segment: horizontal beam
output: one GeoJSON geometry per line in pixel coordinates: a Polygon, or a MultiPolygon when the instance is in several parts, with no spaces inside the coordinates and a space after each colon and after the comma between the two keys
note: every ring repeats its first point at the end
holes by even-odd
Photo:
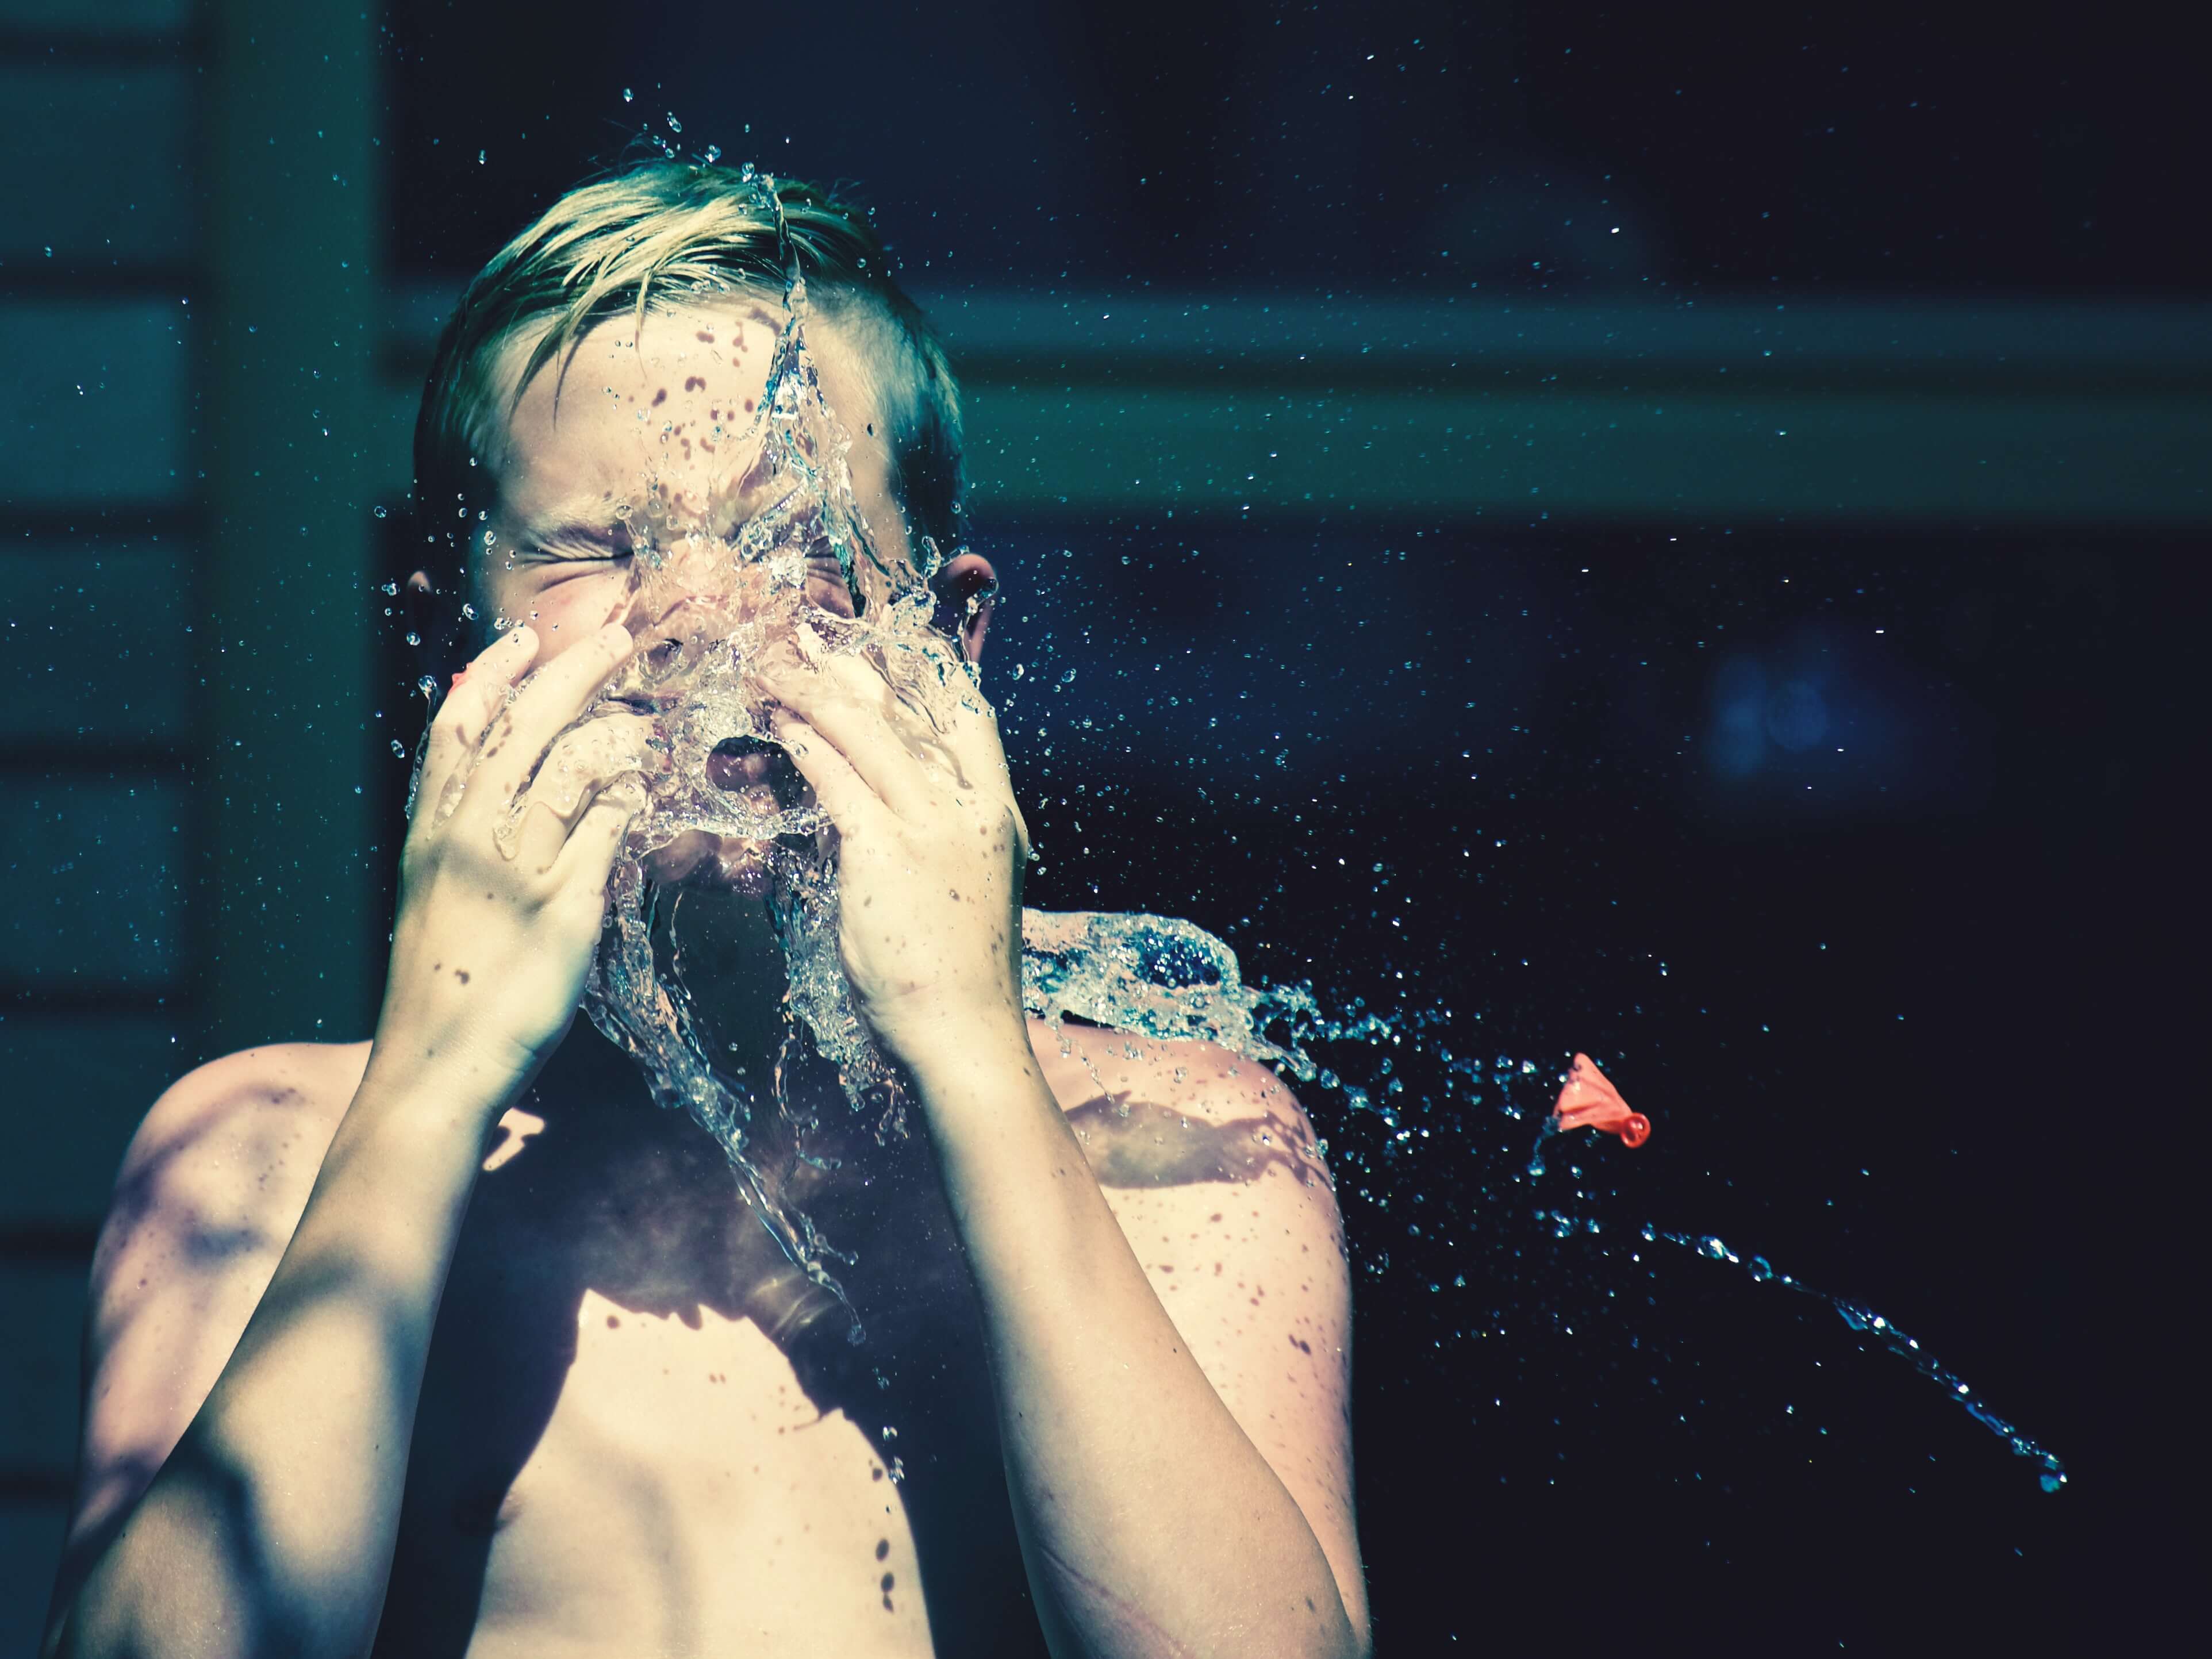
{"type": "Polygon", "coordinates": [[[1566,392],[1356,393],[1324,398],[986,386],[970,388],[969,459],[979,515],[1153,509],[1281,517],[1343,513],[1648,521],[1720,518],[1936,522],[2108,521],[2149,526],[2212,520],[2204,457],[2212,452],[2212,400],[1647,395],[1566,392]]]}
{"type": "MultiPolygon", "coordinates": [[[[1117,300],[969,295],[933,302],[963,380],[975,507],[981,518],[1177,513],[1279,518],[1340,514],[1573,522],[2094,523],[2152,529],[2212,524],[2203,460],[2212,436],[2212,308],[2178,306],[1949,307],[1745,302],[1638,307],[1471,306],[1407,301],[1117,300]]],[[[387,335],[388,404],[380,476],[388,498],[404,495],[415,397],[451,288],[402,295],[387,335]]]]}
{"type": "Polygon", "coordinates": [[[946,337],[963,380],[1084,380],[1217,386],[1252,379],[1313,391],[1382,385],[1425,389],[1508,383],[1584,384],[1616,390],[1699,390],[1741,384],[1823,392],[1862,386],[2018,392],[2047,387],[2212,389],[2212,307],[2162,301],[2089,306],[1997,301],[1982,304],[1725,300],[1668,304],[1510,303],[1348,296],[1322,300],[1256,296],[1140,299],[989,294],[923,297],[925,309],[946,337]]]}

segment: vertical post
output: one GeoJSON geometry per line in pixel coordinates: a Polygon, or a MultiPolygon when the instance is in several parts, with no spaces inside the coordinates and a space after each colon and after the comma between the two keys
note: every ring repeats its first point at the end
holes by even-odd
{"type": "Polygon", "coordinates": [[[207,130],[210,197],[204,233],[210,314],[200,439],[206,462],[210,532],[203,597],[208,749],[198,781],[204,881],[199,900],[209,1052],[276,1040],[365,1036],[373,1010],[373,902],[368,722],[372,690],[370,451],[379,297],[372,270],[376,219],[374,21],[358,3],[301,4],[298,0],[212,0],[207,130]]]}

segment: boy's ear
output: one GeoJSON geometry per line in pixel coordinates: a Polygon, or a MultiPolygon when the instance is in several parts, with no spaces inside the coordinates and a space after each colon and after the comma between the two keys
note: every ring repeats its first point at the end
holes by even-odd
{"type": "Polygon", "coordinates": [[[999,586],[995,571],[988,560],[973,552],[965,552],[947,562],[931,582],[936,599],[935,626],[957,641],[969,662],[980,662],[999,586]]]}

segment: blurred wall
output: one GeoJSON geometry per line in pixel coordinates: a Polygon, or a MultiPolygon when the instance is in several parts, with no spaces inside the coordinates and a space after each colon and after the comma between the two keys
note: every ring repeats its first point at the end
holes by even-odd
{"type": "Polygon", "coordinates": [[[368,509],[356,483],[373,341],[370,21],[354,9],[162,0],[8,0],[0,12],[0,566],[9,599],[0,676],[0,859],[9,902],[0,929],[0,1084],[8,1135],[0,1165],[0,1655],[29,1651],[44,1607],[72,1474],[83,1281],[117,1160],[140,1115],[170,1079],[205,1055],[253,1042],[361,1031],[370,1007],[374,886],[365,875],[368,509]]]}
{"type": "Polygon", "coordinates": [[[0,367],[8,392],[0,449],[9,612],[0,724],[0,856],[9,900],[0,933],[0,1097],[5,1097],[8,1150],[0,1169],[0,1653],[29,1653],[43,1612],[73,1466],[78,1335],[88,1249],[124,1141],[191,1040],[193,851],[198,842],[185,777],[204,734],[193,618],[201,604],[208,520],[195,436],[203,205],[201,45],[185,0],[88,7],[50,0],[11,0],[0,18],[0,367]]]}

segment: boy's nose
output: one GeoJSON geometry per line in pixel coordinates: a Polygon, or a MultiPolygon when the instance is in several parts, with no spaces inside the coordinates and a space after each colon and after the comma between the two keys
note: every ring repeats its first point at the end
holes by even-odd
{"type": "Polygon", "coordinates": [[[634,632],[659,626],[681,626],[689,634],[720,623],[732,626],[757,613],[769,595],[772,581],[768,571],[756,563],[741,563],[726,543],[704,546],[686,543],[667,550],[659,568],[651,572],[633,595],[629,621],[634,632]]]}
{"type": "Polygon", "coordinates": [[[648,568],[627,598],[626,610],[618,617],[636,641],[640,671],[656,682],[688,672],[765,608],[775,586],[769,572],[756,562],[740,562],[728,544],[698,538],[669,547],[656,568],[648,568]]]}

